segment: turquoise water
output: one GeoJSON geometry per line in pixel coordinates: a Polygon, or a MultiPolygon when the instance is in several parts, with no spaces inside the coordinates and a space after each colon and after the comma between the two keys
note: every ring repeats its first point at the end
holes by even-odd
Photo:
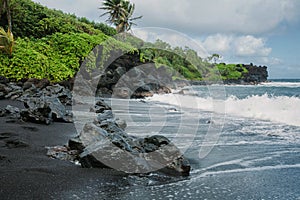
{"type": "MultiPolygon", "coordinates": [[[[187,91],[185,95],[175,94],[162,96],[156,95],[149,101],[168,110],[167,115],[173,115],[173,121],[166,123],[167,128],[163,127],[159,133],[172,138],[181,146],[185,143],[189,144],[188,148],[182,148],[192,163],[193,169],[190,179],[182,181],[150,187],[148,192],[165,197],[153,199],[285,199],[300,199],[300,119],[300,80],[273,80],[271,82],[258,85],[194,86],[185,88],[187,91]],[[198,129],[192,143],[182,135],[190,136],[193,129],[198,129]],[[201,158],[200,154],[204,151],[206,146],[209,150],[207,154],[201,158]],[[179,130],[178,124],[185,127],[179,130]],[[175,108],[178,112],[170,112],[175,108]],[[209,131],[210,128],[219,132],[209,131]],[[216,95],[217,101],[212,100],[216,95]],[[223,128],[218,129],[218,125],[223,128]]],[[[160,123],[163,119],[162,114],[157,114],[157,118],[152,115],[152,119],[157,119],[160,123]]],[[[151,120],[151,109],[144,116],[148,115],[151,120]]]]}
{"type": "Polygon", "coordinates": [[[145,100],[129,100],[107,99],[110,104],[116,117],[126,120],[128,125],[125,131],[132,135],[141,136],[160,134],[165,135],[176,144],[190,161],[192,168],[190,177],[169,177],[154,173],[141,176],[130,176],[122,178],[128,184],[108,183],[107,187],[97,185],[97,181],[89,182],[83,182],[82,190],[69,192],[66,196],[73,194],[79,198],[104,199],[154,200],[161,199],[222,199],[226,200],[237,199],[265,199],[300,200],[300,105],[300,80],[274,80],[273,82],[257,85],[231,85],[197,86],[185,87],[185,95],[179,94],[157,95],[145,100]]]}
{"type": "Polygon", "coordinates": [[[193,89],[194,95],[196,95],[200,97],[209,97],[210,95],[209,90],[213,88],[224,89],[225,95],[225,97],[234,96],[240,99],[246,98],[250,96],[257,95],[265,95],[265,94],[269,97],[287,96],[288,97],[299,97],[300,95],[300,80],[296,79],[277,79],[275,80],[269,80],[272,82],[255,85],[224,85],[202,86],[196,86],[190,87],[193,89]]]}

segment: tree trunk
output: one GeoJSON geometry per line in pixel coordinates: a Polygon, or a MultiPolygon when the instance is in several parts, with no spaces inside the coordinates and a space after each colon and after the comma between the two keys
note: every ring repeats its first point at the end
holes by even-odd
{"type": "Polygon", "coordinates": [[[123,24],[122,23],[118,23],[120,24],[116,25],[116,29],[117,33],[125,32],[123,30],[123,24]]]}
{"type": "Polygon", "coordinates": [[[12,29],[11,14],[10,9],[9,0],[4,0],[4,4],[6,9],[7,18],[9,31],[10,30],[12,33],[12,29]]]}

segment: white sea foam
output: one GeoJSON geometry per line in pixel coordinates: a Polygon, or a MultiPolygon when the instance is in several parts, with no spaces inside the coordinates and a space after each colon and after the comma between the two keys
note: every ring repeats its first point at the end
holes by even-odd
{"type": "Polygon", "coordinates": [[[156,101],[171,104],[176,106],[180,108],[189,108],[210,111],[223,114],[235,116],[265,120],[297,126],[300,126],[300,98],[296,97],[278,96],[280,97],[270,97],[266,94],[261,96],[258,95],[250,96],[244,99],[238,99],[237,97],[233,96],[228,97],[225,101],[218,100],[214,100],[211,98],[203,98],[194,96],[175,94],[168,94],[166,95],[155,95],[149,100],[156,101]]]}
{"type": "Polygon", "coordinates": [[[250,172],[260,171],[271,170],[285,169],[296,168],[300,168],[300,164],[295,164],[293,165],[280,165],[268,166],[254,167],[246,168],[234,169],[221,171],[207,172],[203,172],[205,173],[201,174],[201,177],[203,177],[211,175],[225,174],[230,173],[250,172]]]}
{"type": "MultiPolygon", "coordinates": [[[[300,82],[264,82],[262,83],[261,83],[257,85],[236,85],[234,84],[230,85],[226,85],[226,87],[243,87],[247,88],[252,87],[280,87],[295,88],[300,87],[300,82]]],[[[225,86],[223,85],[218,85],[221,86],[225,86]]]]}
{"type": "Polygon", "coordinates": [[[276,122],[283,123],[291,125],[300,126],[300,98],[294,97],[278,96],[280,97],[269,97],[268,95],[264,95],[260,96],[256,95],[255,96],[251,96],[244,99],[238,99],[233,96],[229,97],[225,102],[226,109],[226,113],[239,116],[259,119],[268,120],[276,122]]]}
{"type": "Polygon", "coordinates": [[[261,83],[260,86],[275,87],[300,87],[300,82],[269,82],[265,83],[261,83]]]}

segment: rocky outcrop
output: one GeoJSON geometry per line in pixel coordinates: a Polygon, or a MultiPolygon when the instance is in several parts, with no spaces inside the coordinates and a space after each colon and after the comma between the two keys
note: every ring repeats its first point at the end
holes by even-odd
{"type": "Polygon", "coordinates": [[[247,69],[248,73],[245,73],[243,76],[242,81],[244,81],[246,83],[251,83],[258,84],[256,83],[266,82],[268,77],[268,73],[267,68],[266,66],[256,66],[251,63],[250,65],[243,65],[243,67],[245,67],[247,69]]]}
{"type": "Polygon", "coordinates": [[[106,97],[129,98],[140,98],[152,96],[155,93],[170,93],[171,91],[168,86],[168,84],[172,83],[172,76],[165,67],[161,67],[157,68],[154,63],[150,62],[147,63],[140,61],[140,55],[137,53],[130,53],[124,54],[116,52],[111,52],[110,58],[104,65],[104,69],[95,69],[87,76],[87,69],[84,68],[87,67],[83,64],[79,73],[81,81],[75,81],[75,86],[83,84],[87,81],[95,88],[94,94],[99,97],[106,97]]]}
{"type": "Polygon", "coordinates": [[[15,82],[9,82],[4,78],[0,78],[0,91],[0,99],[7,99],[24,101],[25,100],[33,97],[37,98],[41,98],[48,97],[57,98],[65,105],[72,105],[72,97],[71,90],[61,85],[57,84],[50,84],[50,82],[46,79],[39,80],[37,79],[29,79],[25,81],[15,82]]]}
{"type": "Polygon", "coordinates": [[[66,109],[64,105],[60,102],[58,98],[51,98],[47,97],[42,99],[40,98],[30,98],[25,101],[24,102],[25,109],[20,109],[16,107],[9,105],[5,108],[0,108],[0,117],[4,117],[8,116],[13,119],[21,120],[27,122],[27,121],[35,123],[40,123],[48,125],[55,121],[60,122],[73,123],[73,116],[71,112],[66,109]]]}
{"type": "Polygon", "coordinates": [[[4,117],[10,115],[12,119],[13,118],[20,118],[20,109],[16,107],[9,105],[7,105],[5,109],[0,108],[0,117],[4,117]]]}
{"type": "Polygon", "coordinates": [[[43,98],[30,98],[24,101],[24,103],[25,109],[22,110],[20,114],[23,121],[29,121],[37,123],[44,123],[48,125],[49,124],[53,121],[63,122],[67,122],[69,123],[73,122],[72,115],[72,113],[67,110],[66,109],[64,105],[60,102],[58,98],[45,97],[43,98]]]}
{"type": "Polygon", "coordinates": [[[224,84],[250,84],[252,85],[261,83],[267,81],[268,75],[267,67],[265,66],[257,66],[250,63],[249,65],[243,64],[239,64],[237,65],[240,70],[241,73],[242,71],[242,76],[240,79],[234,80],[226,80],[225,79],[224,84]],[[241,66],[247,70],[247,73],[243,72],[243,69],[239,66],[241,66]]]}
{"type": "Polygon", "coordinates": [[[50,85],[50,81],[47,79],[43,79],[39,80],[39,79],[32,78],[27,80],[26,81],[22,86],[23,90],[25,90],[31,88],[33,86],[39,89],[43,89],[48,86],[50,85]]]}
{"type": "Polygon", "coordinates": [[[163,136],[157,135],[141,138],[134,137],[127,134],[115,118],[109,106],[104,101],[98,101],[95,107],[90,110],[98,113],[96,119],[92,122],[86,124],[78,137],[74,138],[69,141],[69,149],[78,152],[78,158],[82,167],[89,168],[93,167],[104,168],[111,168],[128,173],[138,174],[159,171],[169,174],[184,176],[189,175],[190,169],[190,164],[180,151],[170,140],[163,136]]]}
{"type": "Polygon", "coordinates": [[[10,106],[0,110],[0,115],[3,116],[9,115],[13,118],[20,119],[31,122],[49,124],[54,121],[65,122],[72,122],[72,113],[66,109],[66,105],[72,105],[72,96],[70,90],[62,86],[57,84],[51,85],[49,81],[45,79],[40,80],[36,79],[29,79],[25,81],[15,82],[8,82],[8,80],[0,77],[0,99],[7,99],[18,100],[24,102],[25,109],[20,110],[17,108],[10,106]]]}
{"type": "Polygon", "coordinates": [[[11,99],[13,100],[18,98],[22,95],[24,91],[23,91],[22,87],[21,87],[16,83],[6,82],[8,83],[0,83],[0,99],[11,99]]]}
{"type": "Polygon", "coordinates": [[[242,73],[242,77],[238,79],[229,79],[223,80],[222,81],[220,76],[220,80],[216,80],[212,81],[213,80],[199,81],[183,81],[178,83],[182,86],[197,85],[201,85],[222,84],[231,84],[252,85],[267,82],[268,74],[267,67],[265,66],[256,66],[251,63],[248,65],[242,64],[238,64],[236,65],[236,69],[237,71],[242,73]],[[245,73],[243,68],[245,68],[247,72],[246,71],[245,73]]]}
{"type": "MultiPolygon", "coordinates": [[[[128,173],[137,174],[158,171],[169,174],[184,176],[189,175],[190,169],[190,164],[177,147],[169,140],[166,137],[157,135],[144,138],[139,138],[129,135],[124,131],[127,125],[125,121],[119,119],[115,119],[111,109],[104,101],[98,101],[89,111],[96,113],[96,119],[92,122],[86,123],[79,136],[70,140],[68,147],[57,147],[49,148],[48,155],[52,157],[74,161],[78,159],[82,167],[91,168],[89,167],[112,168],[128,173]]],[[[70,91],[64,87],[59,85],[52,85],[42,79],[40,83],[35,79],[24,82],[12,83],[1,81],[0,85],[1,97],[6,98],[17,99],[24,102],[25,109],[20,109],[10,106],[4,109],[0,109],[0,116],[13,116],[16,118],[31,122],[49,124],[53,121],[68,122],[72,122],[72,115],[64,106],[72,104],[70,91]]],[[[143,82],[150,84],[133,85],[136,91],[130,89],[130,93],[126,98],[134,96],[145,96],[141,93],[154,92],[170,92],[167,87],[160,86],[155,77],[148,79],[144,78],[151,73],[147,71],[154,69],[150,67],[145,70],[134,69],[134,73],[140,74],[139,76],[144,77],[143,82]]],[[[83,86],[89,82],[86,79],[80,83],[83,86]]],[[[130,79],[126,79],[120,80],[129,83],[130,79]]],[[[86,92],[93,94],[92,87],[91,90],[86,92]]],[[[111,89],[107,87],[108,92],[111,89]]],[[[116,88],[118,85],[111,88],[116,88]]]]}

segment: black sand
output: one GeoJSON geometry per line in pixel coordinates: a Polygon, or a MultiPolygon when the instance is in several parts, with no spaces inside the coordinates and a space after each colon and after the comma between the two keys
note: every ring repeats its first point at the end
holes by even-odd
{"type": "MultiPolygon", "coordinates": [[[[68,161],[64,161],[52,159],[46,156],[47,146],[65,145],[71,137],[75,135],[76,131],[73,124],[63,123],[54,123],[50,125],[27,123],[5,117],[0,117],[0,199],[61,199],[70,198],[77,199],[72,195],[72,191],[80,191],[82,187],[91,181],[95,182],[99,181],[107,186],[101,187],[99,191],[107,191],[105,196],[109,196],[110,192],[114,188],[110,185],[117,183],[126,185],[124,174],[108,169],[84,169],[68,161]]],[[[14,101],[0,100],[0,107],[4,108],[8,105],[13,105],[22,108],[22,103],[14,101]]],[[[86,194],[89,196],[94,194],[86,194]]]]}
{"type": "MultiPolygon", "coordinates": [[[[96,199],[100,200],[117,199],[123,200],[184,199],[286,199],[299,200],[300,195],[299,187],[300,183],[299,156],[300,148],[298,143],[281,142],[280,138],[268,136],[251,135],[251,139],[269,143],[252,143],[248,145],[239,144],[233,145],[217,145],[205,159],[198,159],[199,146],[195,145],[186,153],[192,164],[193,170],[189,178],[178,178],[154,175],[141,177],[128,175],[108,169],[84,169],[68,161],[56,160],[46,156],[47,146],[65,145],[70,138],[77,134],[73,124],[55,122],[49,126],[40,124],[26,123],[12,120],[7,117],[0,117],[0,199],[96,199]],[[243,163],[238,160],[246,161],[254,162],[248,166],[239,166],[243,163]]],[[[0,108],[5,108],[8,104],[21,107],[23,103],[12,101],[0,100],[0,108]]],[[[238,135],[232,130],[229,135],[221,136],[220,140],[229,137],[236,137],[241,140],[245,139],[245,135],[238,135]]]]}

